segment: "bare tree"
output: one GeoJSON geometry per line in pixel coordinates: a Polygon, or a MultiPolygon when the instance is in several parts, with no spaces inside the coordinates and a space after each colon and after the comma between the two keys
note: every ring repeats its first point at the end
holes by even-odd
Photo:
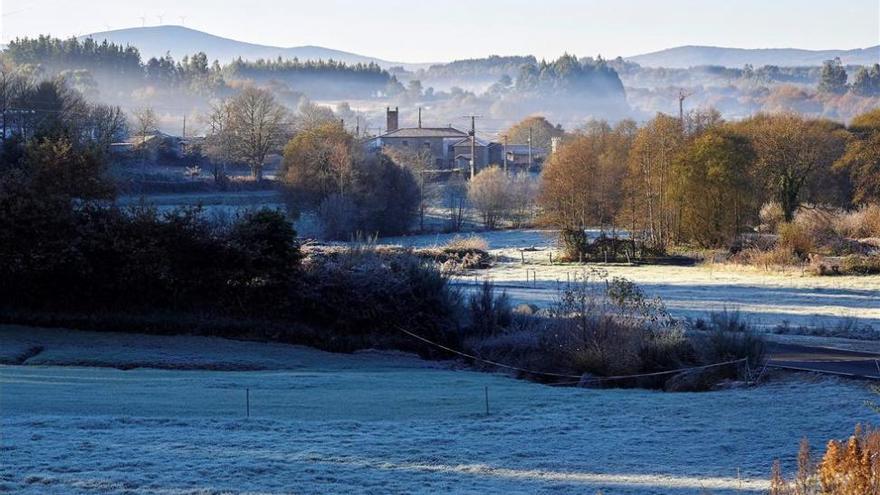
{"type": "Polygon", "coordinates": [[[146,159],[147,149],[146,145],[148,136],[149,136],[157,131],[157,119],[154,110],[150,107],[146,107],[132,111],[133,120],[132,122],[136,137],[140,140],[139,150],[141,157],[141,168],[142,178],[146,179],[146,159]]]}
{"type": "Polygon", "coordinates": [[[225,99],[211,104],[211,110],[204,118],[207,128],[207,134],[205,142],[205,151],[213,166],[213,174],[215,182],[223,182],[226,177],[226,165],[232,160],[234,153],[232,130],[230,125],[231,115],[231,106],[230,101],[225,99]]]}
{"type": "Polygon", "coordinates": [[[145,107],[143,108],[137,109],[132,112],[132,123],[135,134],[139,139],[142,147],[145,146],[148,137],[157,131],[158,121],[154,110],[150,107],[145,107]]]}
{"type": "Polygon", "coordinates": [[[123,139],[128,132],[128,125],[124,114],[120,107],[107,105],[96,105],[90,108],[88,115],[88,119],[89,137],[104,151],[109,151],[111,143],[123,139]]]}
{"type": "Polygon", "coordinates": [[[467,203],[468,191],[467,183],[461,175],[456,174],[449,179],[442,187],[442,191],[444,202],[449,212],[449,227],[451,231],[457,232],[461,230],[463,226],[465,218],[465,207],[467,203]]]}
{"type": "Polygon", "coordinates": [[[419,203],[419,216],[420,230],[424,231],[425,226],[424,223],[427,210],[434,195],[428,180],[433,163],[432,155],[429,150],[419,149],[414,151],[397,148],[387,147],[383,151],[389,158],[397,164],[409,170],[413,175],[418,183],[420,200],[419,203]]]}
{"type": "Polygon", "coordinates": [[[484,225],[489,229],[495,229],[501,219],[508,215],[511,201],[510,184],[507,176],[499,166],[491,166],[481,171],[470,183],[468,189],[468,196],[472,205],[481,215],[484,225]]]}
{"type": "Polygon", "coordinates": [[[252,87],[247,87],[230,102],[230,112],[231,140],[236,156],[249,165],[253,176],[257,181],[262,180],[264,162],[269,153],[279,148],[285,138],[284,126],[288,111],[276,101],[275,97],[268,91],[252,87]]]}

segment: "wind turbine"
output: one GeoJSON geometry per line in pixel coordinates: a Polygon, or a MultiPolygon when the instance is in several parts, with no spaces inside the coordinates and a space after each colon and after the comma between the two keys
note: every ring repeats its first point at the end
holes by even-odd
{"type": "Polygon", "coordinates": [[[146,20],[146,16],[144,15],[142,16],[139,17],[139,18],[142,22],[142,27],[145,27],[146,20]]]}
{"type": "Polygon", "coordinates": [[[160,27],[162,24],[163,26],[163,21],[165,14],[163,13],[164,14],[159,14],[157,15],[159,22],[160,27]]]}
{"type": "Polygon", "coordinates": [[[179,16],[179,18],[181,26],[185,26],[185,24],[186,16],[179,16]]]}

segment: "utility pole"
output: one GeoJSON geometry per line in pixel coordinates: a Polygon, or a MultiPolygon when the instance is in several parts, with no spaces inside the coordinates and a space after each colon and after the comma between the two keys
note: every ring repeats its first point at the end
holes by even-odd
{"type": "Polygon", "coordinates": [[[418,128],[422,128],[422,108],[420,107],[418,107],[418,128]]]}
{"type": "Polygon", "coordinates": [[[186,136],[186,115],[183,116],[182,136],[185,140],[186,136]]]}
{"type": "Polygon", "coordinates": [[[358,114],[356,117],[356,137],[360,138],[360,117],[358,114]]]}
{"type": "Polygon", "coordinates": [[[505,174],[506,175],[508,175],[508,161],[506,152],[506,148],[508,143],[508,137],[505,133],[502,146],[502,152],[503,166],[505,174]]]}
{"type": "Polygon", "coordinates": [[[470,179],[473,180],[476,174],[476,164],[475,160],[476,156],[476,138],[475,123],[477,116],[471,114],[471,128],[470,132],[471,142],[470,170],[470,179]]]}
{"type": "Polygon", "coordinates": [[[684,89],[680,89],[678,96],[679,104],[680,122],[683,130],[685,125],[684,117],[683,104],[686,98],[692,95],[684,89]]]}
{"type": "Polygon", "coordinates": [[[528,132],[528,171],[531,172],[533,160],[532,144],[533,132],[532,127],[529,127],[528,132]]]}

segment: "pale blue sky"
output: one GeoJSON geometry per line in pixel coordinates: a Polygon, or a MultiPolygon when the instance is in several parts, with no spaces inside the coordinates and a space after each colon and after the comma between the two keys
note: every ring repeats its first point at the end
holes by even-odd
{"type": "Polygon", "coordinates": [[[418,62],[440,61],[493,54],[534,54],[540,57],[554,57],[565,51],[579,55],[627,56],[685,44],[729,46],[749,48],[770,47],[792,47],[814,49],[847,49],[880,44],[880,0],[863,0],[450,0],[430,1],[420,0],[248,0],[233,2],[217,0],[148,0],[139,2],[116,0],[0,0],[1,19],[0,36],[4,42],[19,36],[47,33],[62,37],[141,25],[143,15],[147,25],[157,25],[162,14],[164,24],[179,24],[240,40],[279,46],[319,45],[397,61],[418,62]]]}

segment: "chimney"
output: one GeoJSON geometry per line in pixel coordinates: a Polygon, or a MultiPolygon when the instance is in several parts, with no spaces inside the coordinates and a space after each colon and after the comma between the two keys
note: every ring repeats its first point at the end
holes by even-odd
{"type": "Polygon", "coordinates": [[[399,129],[399,107],[395,107],[393,111],[388,107],[386,107],[386,132],[391,132],[395,131],[399,129]]]}

